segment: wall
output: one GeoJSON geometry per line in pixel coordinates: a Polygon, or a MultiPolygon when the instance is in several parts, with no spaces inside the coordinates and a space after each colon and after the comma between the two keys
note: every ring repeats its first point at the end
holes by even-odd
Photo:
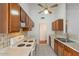
{"type": "MultiPolygon", "coordinates": [[[[29,32],[29,35],[33,36],[37,39],[39,39],[40,35],[39,37],[39,28],[40,20],[42,20],[41,17],[45,17],[45,21],[47,22],[47,28],[48,26],[47,31],[48,29],[47,33],[47,36],[51,34],[53,33],[51,26],[52,27],[51,25],[52,21],[53,21],[59,18],[63,18],[65,21],[65,12],[66,14],[65,4],[59,4],[59,6],[55,9],[51,10],[53,11],[53,14],[47,15],[46,15],[43,13],[39,14],[38,12],[41,10],[39,6],[37,4],[33,3],[31,4],[21,4],[25,10],[27,13],[28,11],[29,16],[31,17],[35,24],[34,29],[33,27],[32,31],[29,32]],[[30,10],[30,11],[29,12],[29,10],[30,10]]],[[[52,3],[53,4],[48,4],[50,5],[54,4],[52,3]]],[[[48,38],[49,37],[47,37],[47,38],[48,38]]]]}
{"type": "Polygon", "coordinates": [[[77,3],[72,3],[74,4],[71,3],[69,4],[67,4],[67,14],[68,26],[68,33],[70,33],[74,35],[72,36],[76,35],[75,36],[77,35],[78,37],[79,33],[79,26],[78,28],[79,20],[79,4],[77,3]]]}

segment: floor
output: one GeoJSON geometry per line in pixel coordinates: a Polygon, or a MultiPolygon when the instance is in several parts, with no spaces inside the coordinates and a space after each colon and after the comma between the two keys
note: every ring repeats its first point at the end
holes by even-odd
{"type": "Polygon", "coordinates": [[[48,45],[46,44],[42,44],[44,45],[38,45],[36,51],[36,56],[56,56],[56,54],[55,54],[53,49],[48,45]]]}

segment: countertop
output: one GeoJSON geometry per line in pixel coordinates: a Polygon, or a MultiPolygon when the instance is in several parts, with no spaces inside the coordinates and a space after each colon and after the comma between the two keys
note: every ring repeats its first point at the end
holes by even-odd
{"type": "Polygon", "coordinates": [[[75,51],[79,53],[79,42],[73,43],[71,43],[63,42],[58,39],[55,40],[57,40],[63,44],[67,46],[75,51]]]}
{"type": "Polygon", "coordinates": [[[4,51],[6,52],[0,53],[0,56],[28,56],[30,52],[30,49],[28,48],[21,48],[15,47],[17,48],[8,48],[8,50],[4,51]]]}

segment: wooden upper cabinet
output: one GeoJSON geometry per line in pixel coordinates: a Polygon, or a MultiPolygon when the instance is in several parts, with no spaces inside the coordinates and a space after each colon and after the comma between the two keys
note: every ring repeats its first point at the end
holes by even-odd
{"type": "Polygon", "coordinates": [[[26,26],[28,29],[29,25],[29,18],[27,17],[29,17],[26,13],[26,26]]]}
{"type": "Polygon", "coordinates": [[[0,33],[7,33],[18,32],[20,29],[20,23],[19,25],[20,21],[19,22],[20,19],[20,6],[17,4],[13,3],[9,4],[11,3],[7,4],[9,3],[4,3],[0,4],[0,33]]]}
{"type": "Polygon", "coordinates": [[[59,19],[53,22],[52,23],[52,30],[57,31],[63,31],[63,19],[59,19]]]}
{"type": "Polygon", "coordinates": [[[0,33],[10,33],[19,32],[21,27],[21,24],[24,24],[20,22],[23,21],[21,22],[25,22],[25,28],[24,26],[23,30],[29,31],[30,28],[31,30],[33,25],[31,24],[33,24],[31,19],[26,13],[20,6],[19,4],[15,3],[1,3],[0,6],[0,33]]]}
{"type": "Polygon", "coordinates": [[[0,3],[0,33],[8,33],[8,4],[4,3],[0,3]]]}
{"type": "Polygon", "coordinates": [[[20,6],[19,5],[15,3],[11,3],[10,5],[9,3],[9,24],[8,22],[9,26],[9,32],[19,32],[20,30],[20,6]]]}
{"type": "Polygon", "coordinates": [[[25,22],[26,15],[24,10],[21,8],[21,21],[25,22]]]}

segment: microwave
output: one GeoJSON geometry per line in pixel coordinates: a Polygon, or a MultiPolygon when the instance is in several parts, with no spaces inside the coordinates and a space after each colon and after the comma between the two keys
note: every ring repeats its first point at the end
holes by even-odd
{"type": "Polygon", "coordinates": [[[20,23],[21,27],[22,28],[26,27],[26,25],[25,21],[21,21],[20,23]]]}

